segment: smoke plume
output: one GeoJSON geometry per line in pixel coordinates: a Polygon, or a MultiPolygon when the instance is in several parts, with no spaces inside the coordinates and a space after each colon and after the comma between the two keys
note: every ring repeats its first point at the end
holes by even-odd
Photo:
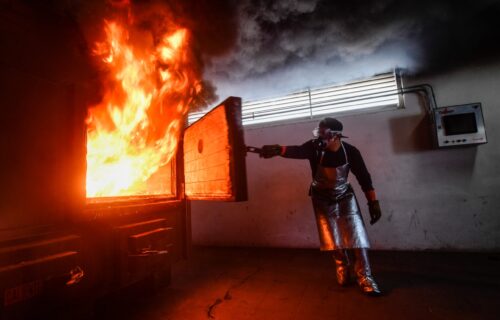
{"type": "Polygon", "coordinates": [[[441,0],[407,1],[390,0],[346,1],[324,0],[240,0],[236,8],[238,33],[235,44],[227,54],[221,57],[211,58],[205,74],[219,86],[220,95],[230,94],[253,98],[340,81],[346,81],[391,70],[396,67],[404,68],[414,74],[443,72],[449,69],[494,58],[500,51],[500,2],[488,0],[462,1],[441,0]]]}
{"type": "Polygon", "coordinates": [[[101,20],[131,2],[134,10],[148,13],[142,17],[150,17],[157,5],[165,7],[171,12],[169,19],[192,30],[199,61],[200,71],[204,73],[208,89],[199,102],[216,100],[215,89],[221,98],[231,95],[241,96],[246,100],[290,92],[308,87],[352,80],[392,70],[396,67],[403,68],[412,74],[438,73],[470,64],[484,63],[496,58],[500,52],[500,0],[425,0],[417,1],[395,0],[273,0],[84,0],[49,0],[45,1],[23,0],[44,9],[48,8],[74,15],[87,35],[102,29],[101,20]]]}

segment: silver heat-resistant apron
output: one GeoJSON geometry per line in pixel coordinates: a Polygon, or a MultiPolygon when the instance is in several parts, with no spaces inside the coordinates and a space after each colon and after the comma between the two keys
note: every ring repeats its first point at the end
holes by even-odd
{"type": "Polygon", "coordinates": [[[320,249],[323,251],[342,249],[363,248],[370,248],[369,242],[360,211],[354,192],[347,180],[350,166],[343,143],[342,146],[346,159],[346,163],[341,166],[333,168],[322,166],[323,153],[314,178],[311,188],[311,194],[321,245],[320,249]]]}

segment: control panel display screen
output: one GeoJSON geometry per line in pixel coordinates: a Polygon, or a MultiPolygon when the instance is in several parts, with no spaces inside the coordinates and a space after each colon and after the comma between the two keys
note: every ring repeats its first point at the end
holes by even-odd
{"type": "Polygon", "coordinates": [[[471,133],[475,133],[478,131],[477,126],[476,120],[475,113],[465,113],[461,114],[443,116],[442,119],[445,135],[458,135],[471,133]]]}

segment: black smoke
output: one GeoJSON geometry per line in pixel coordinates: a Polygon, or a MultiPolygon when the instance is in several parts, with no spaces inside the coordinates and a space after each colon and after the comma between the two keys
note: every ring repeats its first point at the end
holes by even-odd
{"type": "Polygon", "coordinates": [[[214,60],[209,69],[209,75],[219,83],[227,83],[229,88],[236,88],[235,83],[253,83],[246,90],[273,86],[282,91],[285,85],[297,88],[365,76],[390,70],[395,67],[405,68],[412,74],[439,73],[466,65],[487,62],[496,58],[500,52],[500,1],[482,0],[466,1],[438,0],[407,1],[395,0],[354,0],[348,1],[326,0],[279,0],[275,1],[255,0],[242,0],[237,2],[238,36],[230,53],[214,60]]]}
{"type": "MultiPolygon", "coordinates": [[[[500,0],[422,0],[418,1],[390,0],[219,0],[51,0],[42,1],[26,0],[22,2],[38,6],[40,10],[49,10],[75,17],[86,33],[93,28],[95,32],[102,29],[100,23],[103,17],[108,17],[129,2],[137,11],[160,4],[168,8],[175,23],[186,26],[193,31],[200,68],[208,81],[218,88],[221,97],[231,94],[251,98],[340,81],[345,81],[392,70],[396,66],[416,75],[441,73],[468,65],[486,63],[497,59],[500,53],[500,0]]],[[[210,88],[207,97],[215,100],[215,93],[210,88]]]]}

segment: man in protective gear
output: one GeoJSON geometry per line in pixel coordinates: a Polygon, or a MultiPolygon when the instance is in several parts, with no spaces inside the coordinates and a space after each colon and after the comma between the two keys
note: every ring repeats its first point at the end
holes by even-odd
{"type": "Polygon", "coordinates": [[[350,169],[357,179],[367,199],[371,219],[370,224],[377,222],[381,216],[381,210],[373,187],[371,178],[360,152],[357,148],[340,140],[347,137],[342,135],[343,126],[341,122],[333,118],[326,118],[319,122],[319,127],[313,131],[315,139],[310,140],[299,146],[264,145],[259,156],[269,158],[279,155],[286,158],[301,159],[308,159],[311,167],[313,180],[310,189],[311,196],[319,234],[322,251],[332,251],[336,267],[336,274],[338,283],[343,286],[348,284],[350,280],[350,267],[352,267],[359,286],[364,294],[376,296],[382,294],[372,275],[367,252],[370,245],[355,194],[347,179],[350,169]]]}

